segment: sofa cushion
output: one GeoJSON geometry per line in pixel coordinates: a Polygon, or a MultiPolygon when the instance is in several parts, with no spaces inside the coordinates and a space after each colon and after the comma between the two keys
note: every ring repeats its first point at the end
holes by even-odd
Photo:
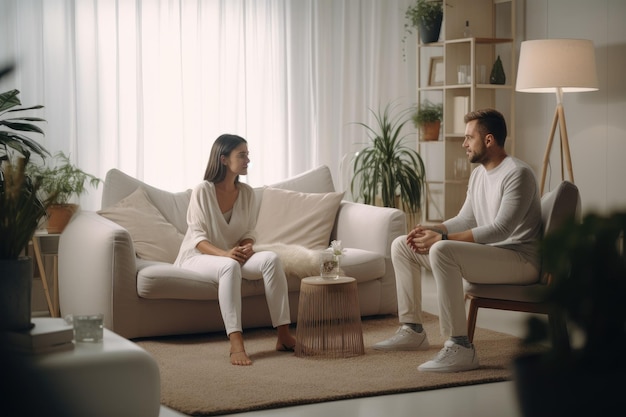
{"type": "MultiPolygon", "coordinates": [[[[174,266],[168,263],[149,261],[138,259],[137,264],[137,293],[141,298],[152,299],[209,300],[218,300],[217,285],[207,280],[199,273],[174,266]]],[[[308,276],[316,276],[318,272],[318,266],[317,255],[320,251],[314,251],[293,245],[264,245],[258,246],[258,250],[273,250],[280,256],[293,255],[286,262],[285,271],[289,272],[287,276],[288,288],[290,292],[299,292],[301,279],[308,276]],[[302,262],[302,265],[295,265],[296,262],[302,262]]],[[[383,256],[373,252],[352,248],[346,248],[341,263],[341,268],[345,276],[354,277],[359,284],[379,279],[385,272],[385,260],[383,256]]],[[[264,285],[262,280],[248,280],[244,279],[242,283],[242,297],[258,296],[265,293],[264,285]]]]}
{"type": "MultiPolygon", "coordinates": [[[[269,187],[309,193],[323,193],[334,192],[335,190],[330,169],[325,165],[309,170],[295,176],[269,185],[269,187]]],[[[256,212],[257,213],[262,200],[264,187],[257,187],[254,189],[257,202],[256,212]]]]}
{"type": "MultiPolygon", "coordinates": [[[[218,301],[218,285],[196,272],[177,267],[167,263],[137,259],[137,294],[142,298],[156,300],[213,300],[218,301]]],[[[262,295],[266,294],[263,280],[249,280],[243,279],[241,289],[241,294],[243,298],[262,295]]],[[[294,291],[299,290],[299,278],[298,285],[294,285],[294,291]]]]}
{"type": "Polygon", "coordinates": [[[263,190],[263,196],[257,220],[256,230],[258,236],[256,244],[265,244],[278,243],[298,245],[311,249],[322,249],[328,247],[331,233],[340,203],[343,197],[344,192],[318,193],[305,193],[268,187],[263,190]]]}
{"type": "Polygon", "coordinates": [[[137,264],[138,268],[137,283],[137,292],[140,297],[150,299],[173,299],[196,300],[217,300],[217,285],[213,282],[207,280],[199,273],[174,266],[168,263],[154,262],[147,262],[139,260],[137,264]]]}
{"type": "Polygon", "coordinates": [[[181,192],[174,193],[157,188],[147,184],[117,169],[112,169],[107,172],[103,188],[102,199],[102,208],[104,209],[114,205],[124,198],[128,196],[138,188],[143,188],[154,206],[159,210],[165,219],[176,227],[183,235],[187,229],[186,215],[191,193],[191,189],[181,192]]]}
{"type": "Polygon", "coordinates": [[[345,276],[353,277],[360,283],[378,279],[385,274],[386,266],[384,256],[377,253],[365,250],[353,248],[346,248],[342,257],[340,266],[345,276]]]}
{"type": "Polygon", "coordinates": [[[137,188],[136,190],[113,206],[98,211],[99,214],[127,229],[131,237],[137,256],[143,259],[173,263],[176,258],[184,236],[177,228],[166,220],[162,214],[153,204],[143,188],[137,188]]]}
{"type": "Polygon", "coordinates": [[[331,173],[328,167],[324,165],[310,170],[295,176],[270,185],[270,187],[302,192],[309,193],[326,193],[335,191],[331,173]]]}

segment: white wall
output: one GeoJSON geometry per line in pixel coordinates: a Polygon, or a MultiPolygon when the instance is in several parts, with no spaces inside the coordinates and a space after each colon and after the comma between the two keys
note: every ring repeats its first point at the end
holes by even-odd
{"type": "MultiPolygon", "coordinates": [[[[594,211],[603,214],[618,210],[626,210],[626,24],[626,0],[518,0],[518,35],[519,41],[548,38],[579,38],[592,40],[596,50],[596,61],[600,88],[597,92],[565,94],[564,104],[575,182],[580,189],[583,213],[594,211]]],[[[551,94],[534,94],[517,92],[516,97],[516,156],[531,164],[540,180],[543,156],[550,131],[557,98],[551,94]]],[[[546,189],[554,188],[561,181],[561,168],[558,142],[554,142],[546,189]]]]}

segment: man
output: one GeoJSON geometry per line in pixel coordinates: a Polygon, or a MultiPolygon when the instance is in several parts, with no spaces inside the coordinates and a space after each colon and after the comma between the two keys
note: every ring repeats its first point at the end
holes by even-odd
{"type": "Polygon", "coordinates": [[[458,215],[436,226],[417,226],[406,236],[400,236],[392,244],[391,255],[396,275],[400,327],[394,336],[373,346],[379,350],[428,350],[429,343],[422,325],[421,292],[421,266],[431,270],[437,285],[441,334],[448,338],[443,348],[434,359],[419,366],[419,371],[454,372],[475,369],[480,365],[474,348],[467,336],[467,323],[462,279],[475,283],[490,284],[502,283],[529,284],[538,281],[540,267],[536,244],[542,229],[540,200],[536,178],[531,168],[522,161],[507,155],[504,145],[507,134],[506,123],[501,113],[491,108],[468,113],[465,117],[466,128],[463,146],[471,163],[478,164],[470,176],[466,199],[458,215]]]}

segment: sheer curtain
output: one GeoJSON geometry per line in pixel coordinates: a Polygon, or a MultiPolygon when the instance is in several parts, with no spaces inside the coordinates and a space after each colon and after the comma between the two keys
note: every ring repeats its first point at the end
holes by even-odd
{"type": "MultiPolygon", "coordinates": [[[[64,151],[84,170],[102,177],[114,167],[161,188],[177,191],[191,187],[201,180],[212,143],[220,133],[236,133],[248,139],[252,162],[246,181],[254,186],[268,184],[323,164],[330,166],[337,189],[346,189],[348,178],[341,165],[343,157],[362,148],[367,141],[366,131],[355,122],[373,123],[372,112],[392,101],[407,106],[414,103],[415,81],[414,37],[406,39],[409,46],[404,51],[404,12],[411,0],[0,0],[0,64],[16,62],[16,71],[0,82],[1,91],[18,88],[24,105],[43,104],[46,136],[41,140],[51,152],[64,151]]],[[[99,189],[80,199],[84,209],[99,209],[99,189]]]]}

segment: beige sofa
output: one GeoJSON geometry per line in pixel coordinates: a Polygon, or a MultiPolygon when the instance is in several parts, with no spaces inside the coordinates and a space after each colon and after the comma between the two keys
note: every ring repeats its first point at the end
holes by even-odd
{"type": "MultiPolygon", "coordinates": [[[[79,211],[61,235],[59,245],[59,292],[61,315],[104,312],[105,327],[128,338],[220,331],[224,329],[217,299],[217,287],[198,274],[175,267],[171,264],[186,228],[186,213],[190,192],[170,193],[144,183],[114,168],[107,173],[103,190],[102,202],[103,212],[79,211]],[[140,215],[126,223],[115,217],[116,211],[133,210],[140,215]],[[145,193],[147,197],[138,205],[132,198],[145,193]],[[157,221],[153,220],[151,211],[163,216],[157,221]],[[152,223],[140,230],[147,221],[152,223]],[[136,207],[145,203],[150,207],[136,207]]],[[[341,264],[344,274],[357,278],[361,316],[396,313],[397,309],[394,273],[390,257],[390,245],[394,238],[406,233],[405,215],[397,209],[377,207],[347,201],[337,198],[329,168],[322,166],[268,187],[257,187],[259,246],[282,249],[278,253],[287,269],[291,317],[296,322],[300,281],[303,276],[316,275],[317,262],[310,257],[327,246],[330,240],[341,240],[345,252],[341,264]],[[295,224],[307,216],[325,220],[330,234],[320,247],[305,247],[296,241],[278,242],[273,246],[272,239],[288,239],[306,229],[311,222],[315,233],[327,226],[309,221],[302,224],[295,224]],[[281,237],[276,231],[293,224],[299,229],[281,237]],[[328,197],[337,203],[336,209],[330,206],[317,204],[328,197]],[[289,203],[282,202],[283,194],[292,199],[289,203]],[[276,220],[279,227],[268,224],[276,220]],[[277,189],[284,193],[276,196],[277,189]]],[[[244,328],[271,326],[262,281],[244,281],[242,288],[243,301],[242,316],[244,328]]]]}

